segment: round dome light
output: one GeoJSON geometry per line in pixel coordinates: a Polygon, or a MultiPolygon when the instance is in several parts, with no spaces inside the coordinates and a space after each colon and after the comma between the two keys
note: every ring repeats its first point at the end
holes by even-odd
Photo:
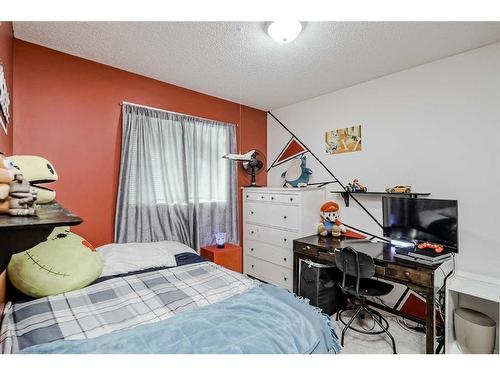
{"type": "Polygon", "coordinates": [[[288,43],[294,40],[298,36],[302,29],[301,23],[297,21],[275,21],[271,22],[267,29],[267,32],[272,39],[279,43],[288,43]]]}

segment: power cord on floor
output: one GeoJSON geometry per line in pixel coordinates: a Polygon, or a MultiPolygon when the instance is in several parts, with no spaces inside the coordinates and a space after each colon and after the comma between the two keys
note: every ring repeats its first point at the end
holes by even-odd
{"type": "MultiPolygon", "coordinates": [[[[404,329],[409,332],[414,333],[425,333],[425,328],[423,324],[417,323],[413,325],[408,324],[407,319],[389,313],[383,314],[381,312],[381,316],[387,320],[390,320],[395,322],[404,329]]],[[[388,308],[392,309],[392,307],[388,305],[379,297],[374,298],[382,305],[388,308]]],[[[375,321],[373,321],[372,327],[365,330],[369,331],[373,331],[375,327],[375,321]]]]}
{"type": "MultiPolygon", "coordinates": [[[[412,326],[407,323],[407,319],[400,317],[394,316],[396,315],[391,314],[391,315],[384,316],[384,318],[393,320],[397,322],[401,327],[408,331],[418,332],[420,333],[425,332],[425,329],[422,324],[418,323],[416,323],[412,326]]],[[[392,307],[386,304],[380,297],[376,297],[379,303],[380,303],[384,306],[392,309],[392,307]]]]}
{"type": "Polygon", "coordinates": [[[399,325],[404,329],[413,333],[417,332],[420,333],[425,333],[425,329],[423,325],[419,323],[416,323],[413,325],[408,324],[407,320],[404,318],[397,318],[396,320],[399,325]]]}

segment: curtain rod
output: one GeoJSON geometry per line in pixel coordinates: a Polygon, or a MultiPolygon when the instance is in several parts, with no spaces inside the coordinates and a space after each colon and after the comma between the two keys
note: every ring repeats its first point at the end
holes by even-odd
{"type": "Polygon", "coordinates": [[[143,105],[135,103],[124,101],[123,101],[118,104],[121,106],[125,105],[129,105],[158,111],[165,112],[177,115],[186,116],[195,118],[208,121],[213,121],[220,122],[234,126],[239,126],[239,124],[234,124],[218,120],[211,119],[193,115],[182,113],[167,110],[150,106],[143,105]]]}

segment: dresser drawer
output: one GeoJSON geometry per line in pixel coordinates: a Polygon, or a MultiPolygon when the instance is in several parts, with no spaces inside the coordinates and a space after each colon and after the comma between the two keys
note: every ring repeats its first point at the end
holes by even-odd
{"type": "Polygon", "coordinates": [[[292,270],[265,261],[252,256],[245,255],[244,260],[244,272],[249,275],[269,283],[281,286],[291,291],[293,288],[293,276],[292,270]]]}
{"type": "Polygon", "coordinates": [[[264,203],[250,202],[245,202],[244,210],[245,220],[249,223],[261,224],[273,226],[291,230],[298,230],[300,217],[298,207],[294,206],[276,205],[269,205],[264,203]]]}
{"type": "Polygon", "coordinates": [[[253,256],[289,269],[293,269],[293,251],[290,249],[286,249],[279,247],[256,241],[247,240],[245,241],[244,250],[245,255],[253,256]]]}
{"type": "Polygon", "coordinates": [[[271,193],[270,195],[269,193],[269,201],[275,203],[292,204],[296,204],[297,206],[300,202],[300,195],[296,194],[275,194],[271,193]]]}
{"type": "Polygon", "coordinates": [[[244,195],[244,199],[250,201],[263,201],[265,202],[270,201],[270,194],[268,193],[250,192],[246,192],[244,195]]]}
{"type": "Polygon", "coordinates": [[[398,280],[406,280],[411,283],[417,285],[429,287],[432,287],[432,280],[431,273],[428,273],[410,268],[407,268],[400,265],[394,265],[390,264],[385,267],[385,275],[398,280]]]}
{"type": "Polygon", "coordinates": [[[284,230],[250,224],[245,224],[244,233],[245,239],[250,240],[255,240],[267,243],[285,248],[292,249],[293,247],[293,240],[298,237],[297,233],[292,232],[284,230]]]}

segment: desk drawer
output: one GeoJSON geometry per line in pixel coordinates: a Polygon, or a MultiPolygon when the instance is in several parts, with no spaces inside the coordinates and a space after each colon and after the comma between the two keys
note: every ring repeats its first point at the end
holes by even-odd
{"type": "Polygon", "coordinates": [[[315,257],[320,253],[319,249],[314,246],[310,245],[306,245],[306,244],[295,241],[294,241],[293,245],[294,251],[304,255],[309,256],[315,257]]]}
{"type": "Polygon", "coordinates": [[[402,282],[405,281],[409,282],[413,284],[428,287],[432,287],[432,277],[430,271],[429,273],[398,265],[388,264],[385,268],[385,276],[393,278],[402,282]]]}
{"type": "Polygon", "coordinates": [[[336,251],[333,249],[326,251],[323,249],[318,248],[312,245],[308,245],[298,242],[294,241],[294,253],[300,254],[306,258],[314,258],[325,263],[331,264],[335,264],[335,257],[336,251]]]}

